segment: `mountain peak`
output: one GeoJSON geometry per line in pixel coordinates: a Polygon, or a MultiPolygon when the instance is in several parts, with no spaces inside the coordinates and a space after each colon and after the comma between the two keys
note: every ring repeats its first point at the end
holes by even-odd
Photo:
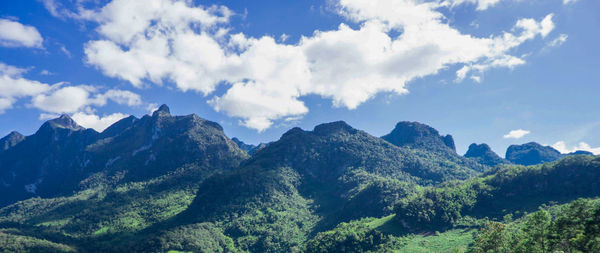
{"type": "Polygon", "coordinates": [[[9,149],[10,148],[14,146],[26,138],[23,135],[18,132],[14,131],[13,131],[6,136],[0,139],[0,151],[9,149]]]}
{"type": "Polygon", "coordinates": [[[71,117],[66,114],[63,114],[58,118],[47,121],[44,125],[48,124],[50,126],[54,128],[63,128],[77,131],[80,130],[84,130],[85,128],[76,123],[71,117]]]}
{"type": "Polygon", "coordinates": [[[352,127],[345,122],[343,121],[336,121],[334,122],[326,123],[315,126],[313,130],[314,134],[325,135],[333,133],[340,131],[344,131],[350,133],[354,133],[358,131],[352,127]]]}
{"type": "Polygon", "coordinates": [[[402,121],[397,123],[394,129],[388,134],[382,137],[384,139],[393,144],[398,146],[409,145],[415,145],[425,147],[447,147],[455,151],[454,141],[451,135],[441,136],[437,130],[425,124],[414,122],[402,121]]]}
{"type": "Polygon", "coordinates": [[[163,104],[153,113],[153,117],[158,116],[163,116],[161,115],[170,116],[170,111],[169,107],[165,104],[163,104]]]}
{"type": "Polygon", "coordinates": [[[474,143],[469,146],[467,153],[463,156],[477,160],[479,163],[490,166],[493,166],[507,162],[495,153],[491,149],[486,143],[479,144],[474,143]]]}
{"type": "Polygon", "coordinates": [[[559,159],[563,156],[559,151],[549,146],[544,146],[538,143],[534,142],[531,142],[520,145],[513,145],[509,146],[506,152],[506,159],[514,163],[524,165],[530,165],[542,163],[547,162],[551,162],[559,159]]]}

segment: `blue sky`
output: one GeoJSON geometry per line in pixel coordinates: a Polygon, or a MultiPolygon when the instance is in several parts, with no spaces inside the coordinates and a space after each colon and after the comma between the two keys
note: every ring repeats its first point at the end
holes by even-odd
{"type": "Polygon", "coordinates": [[[342,120],[377,137],[388,133],[398,121],[420,121],[454,136],[459,153],[464,153],[471,142],[488,143],[502,157],[508,145],[533,141],[554,146],[564,152],[583,148],[600,154],[600,98],[598,62],[599,50],[600,2],[589,0],[520,1],[516,0],[385,0],[373,2],[353,0],[261,1],[186,1],[152,0],[136,6],[136,1],[52,0],[0,1],[0,136],[14,130],[30,135],[46,120],[62,113],[69,114],[82,125],[100,130],[116,120],[130,114],[140,117],[162,104],[168,104],[173,114],[195,114],[222,124],[228,135],[252,143],[273,141],[294,125],[309,130],[319,123],[342,120]]]}

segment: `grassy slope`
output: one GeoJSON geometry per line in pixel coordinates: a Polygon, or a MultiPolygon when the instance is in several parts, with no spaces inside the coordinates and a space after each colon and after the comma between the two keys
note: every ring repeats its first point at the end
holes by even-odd
{"type": "Polygon", "coordinates": [[[353,251],[376,252],[463,252],[473,241],[473,235],[477,229],[473,228],[468,228],[448,230],[442,233],[418,234],[407,234],[403,227],[394,219],[395,215],[391,215],[381,218],[367,218],[347,223],[343,223],[334,229],[320,233],[312,240],[308,242],[308,246],[307,251],[313,251],[318,248],[320,252],[335,252],[340,250],[353,251]],[[363,247],[355,245],[368,243],[379,236],[372,236],[380,233],[384,239],[374,244],[363,247]],[[326,245],[321,247],[315,247],[316,244],[326,245]]]}

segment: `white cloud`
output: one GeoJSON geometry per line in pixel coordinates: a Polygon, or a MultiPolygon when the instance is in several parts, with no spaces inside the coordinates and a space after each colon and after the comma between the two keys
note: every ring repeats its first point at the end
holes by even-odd
{"type": "Polygon", "coordinates": [[[67,56],[69,58],[73,57],[72,56],[71,52],[63,45],[61,45],[60,48],[61,52],[67,56]]]}
{"type": "Polygon", "coordinates": [[[51,86],[37,81],[29,80],[22,77],[23,72],[24,74],[28,70],[8,65],[0,62],[0,113],[2,113],[6,110],[11,108],[16,101],[21,98],[34,96],[50,90],[51,86]]]}
{"type": "Polygon", "coordinates": [[[515,139],[519,139],[530,133],[530,131],[521,129],[516,129],[518,130],[512,130],[507,134],[503,136],[503,138],[508,139],[510,138],[515,139]]]}
{"type": "Polygon", "coordinates": [[[578,145],[568,148],[565,142],[563,141],[559,141],[554,144],[551,146],[560,152],[563,153],[571,153],[577,151],[588,151],[596,155],[600,155],[600,147],[593,148],[588,144],[584,142],[579,142],[578,145]]]}
{"type": "Polygon", "coordinates": [[[50,113],[41,113],[38,118],[40,120],[45,120],[43,121],[53,119],[60,117],[60,114],[50,113]]]}
{"type": "Polygon", "coordinates": [[[26,79],[21,76],[29,70],[4,64],[0,62],[0,114],[13,107],[14,103],[21,99],[30,98],[29,106],[36,108],[42,111],[40,115],[40,120],[44,120],[55,118],[62,113],[67,113],[72,114],[78,118],[82,126],[93,128],[100,131],[107,126],[124,117],[122,113],[117,113],[102,117],[100,117],[94,114],[94,108],[104,106],[110,100],[118,104],[130,106],[139,106],[143,104],[141,97],[137,94],[130,91],[115,89],[111,89],[103,92],[97,87],[86,85],[69,86],[65,83],[59,83],[52,85],[26,79]]]}
{"type": "Polygon", "coordinates": [[[565,5],[575,3],[579,0],[563,0],[563,4],[565,5]]]}
{"type": "Polygon", "coordinates": [[[51,75],[55,74],[49,71],[44,69],[45,70],[40,71],[40,75],[46,75],[44,76],[51,75]]]}
{"type": "Polygon", "coordinates": [[[109,90],[105,93],[98,93],[96,88],[88,85],[80,85],[78,86],[68,86],[66,87],[54,86],[52,91],[34,96],[31,102],[32,106],[47,112],[58,113],[72,113],[80,111],[89,106],[104,106],[109,99],[119,104],[131,106],[136,106],[142,103],[141,98],[138,94],[128,91],[113,89],[109,90]]]}
{"type": "Polygon", "coordinates": [[[0,114],[4,113],[6,110],[12,108],[12,106],[14,102],[11,98],[8,98],[0,97],[0,114]]]}
{"type": "Polygon", "coordinates": [[[105,104],[107,100],[111,100],[119,104],[131,106],[137,106],[142,104],[141,96],[137,94],[130,91],[114,89],[110,89],[106,93],[99,95],[96,99],[101,101],[100,104],[105,104]]]}
{"type": "Polygon", "coordinates": [[[476,9],[479,10],[485,10],[495,5],[501,1],[499,0],[447,0],[443,2],[454,7],[455,6],[468,3],[468,4],[472,4],[476,5],[476,9]]]}
{"type": "Polygon", "coordinates": [[[92,113],[93,114],[89,114],[84,112],[78,112],[72,115],[73,120],[77,122],[80,125],[87,128],[92,128],[99,132],[101,132],[111,125],[120,120],[124,118],[130,116],[125,114],[119,113],[115,113],[101,117],[92,113]]]}
{"type": "Polygon", "coordinates": [[[32,47],[41,48],[42,46],[43,39],[41,35],[35,27],[21,24],[21,23],[13,21],[6,19],[0,19],[0,46],[11,47],[32,47]]]}
{"type": "Polygon", "coordinates": [[[77,111],[90,104],[90,90],[86,87],[71,86],[60,88],[53,92],[48,94],[40,94],[32,98],[32,106],[47,112],[58,113],[72,113],[77,111]]]}
{"type": "Polygon", "coordinates": [[[560,46],[566,42],[568,38],[568,35],[564,34],[560,34],[558,37],[548,43],[547,42],[547,46],[551,47],[555,47],[560,46]]]}
{"type": "Polygon", "coordinates": [[[313,94],[332,99],[334,106],[353,109],[381,92],[407,93],[406,83],[417,78],[432,75],[453,66],[458,67],[457,82],[467,77],[480,82],[484,72],[491,68],[513,68],[525,63],[523,57],[511,55],[511,51],[526,41],[539,37],[544,38],[554,29],[551,13],[539,21],[532,19],[519,19],[510,32],[482,37],[465,34],[452,27],[439,9],[463,3],[476,3],[479,9],[488,8],[499,1],[482,1],[462,0],[438,2],[425,2],[412,0],[382,1],[339,0],[338,13],[358,25],[358,29],[342,23],[336,30],[316,31],[310,36],[302,37],[297,44],[286,45],[269,36],[254,38],[241,34],[230,34],[227,25],[232,14],[225,6],[201,7],[187,1],[156,0],[143,2],[114,0],[100,9],[86,11],[89,20],[99,23],[97,30],[102,39],[87,42],[85,46],[86,61],[107,75],[125,80],[137,87],[143,87],[148,82],[160,85],[166,80],[173,82],[180,90],[201,92],[206,96],[211,95],[218,85],[229,85],[224,95],[210,97],[209,104],[216,110],[242,119],[241,124],[261,131],[271,126],[274,121],[304,115],[309,110],[299,98],[313,94]]]}

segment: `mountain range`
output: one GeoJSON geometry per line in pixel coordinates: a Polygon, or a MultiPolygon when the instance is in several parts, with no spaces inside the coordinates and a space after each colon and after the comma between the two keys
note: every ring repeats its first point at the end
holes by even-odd
{"type": "Polygon", "coordinates": [[[471,144],[465,156],[457,154],[453,136],[440,134],[434,128],[418,122],[399,122],[387,135],[376,137],[340,121],[317,125],[311,131],[293,127],[276,141],[255,146],[225,135],[220,125],[194,115],[173,116],[164,104],[150,116],[124,118],[101,132],[81,127],[67,115],[45,122],[34,135],[26,136],[13,132],[0,140],[0,239],[12,242],[0,247],[4,251],[161,252],[172,250],[202,252],[289,252],[321,250],[325,252],[337,252],[346,238],[337,238],[332,243],[327,231],[334,233],[346,224],[374,217],[395,217],[385,221],[394,232],[362,251],[374,250],[390,240],[411,234],[448,230],[460,225],[467,216],[474,219],[497,218],[517,212],[530,212],[542,204],[567,202],[580,197],[596,197],[600,160],[587,152],[564,154],[536,143],[509,146],[504,159],[495,154],[487,144],[471,144]]]}

